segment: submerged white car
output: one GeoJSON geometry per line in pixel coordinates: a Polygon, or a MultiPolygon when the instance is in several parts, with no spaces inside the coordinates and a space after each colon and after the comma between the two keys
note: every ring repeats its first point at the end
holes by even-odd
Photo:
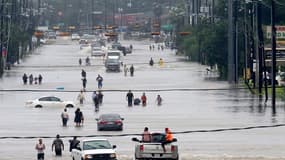
{"type": "Polygon", "coordinates": [[[63,108],[65,107],[70,108],[75,107],[75,105],[73,101],[64,101],[57,97],[53,96],[44,96],[46,97],[42,97],[34,100],[29,100],[26,102],[26,106],[29,107],[41,108],[44,107],[63,107],[63,108]]]}
{"type": "Polygon", "coordinates": [[[101,47],[92,47],[91,50],[91,56],[105,56],[105,52],[103,51],[101,47]]]}
{"type": "Polygon", "coordinates": [[[117,157],[115,149],[116,147],[114,144],[113,147],[107,139],[95,138],[97,139],[89,139],[83,140],[80,144],[80,145],[73,149],[71,155],[73,160],[117,160],[117,157]]]}

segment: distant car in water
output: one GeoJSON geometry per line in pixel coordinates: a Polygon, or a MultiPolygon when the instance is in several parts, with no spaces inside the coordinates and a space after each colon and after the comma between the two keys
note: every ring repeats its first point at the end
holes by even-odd
{"type": "Polygon", "coordinates": [[[105,52],[103,51],[101,47],[92,47],[91,50],[91,56],[105,56],[105,52]]]}
{"type": "Polygon", "coordinates": [[[55,32],[48,32],[48,38],[51,39],[56,39],[57,37],[55,32]]]}
{"type": "Polygon", "coordinates": [[[79,34],[75,33],[71,35],[71,40],[79,40],[80,38],[79,34]]]}
{"type": "Polygon", "coordinates": [[[112,49],[117,49],[121,47],[121,43],[117,42],[114,42],[112,45],[112,49]]]}
{"type": "Polygon", "coordinates": [[[105,130],[123,130],[123,122],[124,118],[123,118],[118,114],[103,114],[98,117],[100,118],[96,118],[97,122],[97,129],[98,131],[105,130]]]}
{"type": "Polygon", "coordinates": [[[29,100],[25,103],[27,107],[33,107],[37,108],[48,107],[60,107],[65,108],[63,107],[71,108],[75,106],[74,102],[72,101],[64,101],[57,97],[53,96],[43,96],[45,97],[41,97],[37,99],[31,100],[29,100]]]}

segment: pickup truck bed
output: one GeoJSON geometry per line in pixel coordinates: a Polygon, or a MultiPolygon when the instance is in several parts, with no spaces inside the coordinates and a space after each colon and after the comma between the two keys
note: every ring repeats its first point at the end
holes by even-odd
{"type": "MultiPolygon", "coordinates": [[[[161,159],[174,160],[178,160],[179,158],[178,150],[178,146],[174,143],[178,140],[175,139],[175,141],[169,144],[166,144],[165,147],[166,150],[165,153],[160,142],[142,142],[138,140],[135,138],[133,138],[133,141],[140,142],[136,144],[135,149],[135,159],[138,160],[146,160],[161,159]]],[[[159,135],[156,134],[151,136],[153,137],[153,139],[159,135]]],[[[159,136],[161,136],[160,134],[159,136]]]]}

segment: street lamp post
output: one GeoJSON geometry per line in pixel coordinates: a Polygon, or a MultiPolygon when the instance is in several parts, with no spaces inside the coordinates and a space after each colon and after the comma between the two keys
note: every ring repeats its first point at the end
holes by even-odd
{"type": "Polygon", "coordinates": [[[122,24],[123,26],[122,21],[122,16],[123,8],[118,8],[118,10],[120,14],[120,32],[122,32],[122,24]]]}

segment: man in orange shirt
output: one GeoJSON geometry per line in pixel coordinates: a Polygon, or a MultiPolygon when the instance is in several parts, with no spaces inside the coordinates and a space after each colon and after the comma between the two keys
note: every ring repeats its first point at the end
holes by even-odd
{"type": "Polygon", "coordinates": [[[166,144],[171,143],[173,140],[173,136],[169,128],[165,128],[165,139],[162,143],[162,147],[164,151],[165,152],[166,152],[165,145],[166,144]]]}

